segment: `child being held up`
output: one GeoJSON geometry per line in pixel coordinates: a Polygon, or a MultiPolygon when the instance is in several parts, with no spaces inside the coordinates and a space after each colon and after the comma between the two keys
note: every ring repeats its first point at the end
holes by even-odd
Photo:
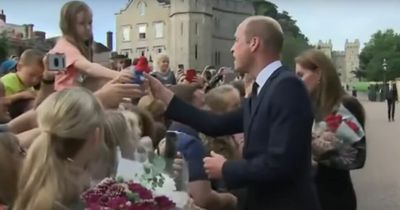
{"type": "Polygon", "coordinates": [[[28,49],[23,52],[17,65],[17,73],[8,73],[0,79],[4,86],[5,90],[5,96],[8,103],[11,104],[21,100],[34,99],[36,95],[33,87],[40,84],[44,68],[42,60],[43,58],[43,54],[36,50],[28,49]]]}

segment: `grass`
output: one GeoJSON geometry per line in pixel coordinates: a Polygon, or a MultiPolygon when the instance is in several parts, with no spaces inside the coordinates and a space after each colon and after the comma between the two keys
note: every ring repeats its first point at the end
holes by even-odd
{"type": "Polygon", "coordinates": [[[366,92],[368,91],[368,87],[370,84],[370,82],[355,82],[357,83],[353,83],[350,87],[352,88],[353,87],[359,92],[366,92]]]}

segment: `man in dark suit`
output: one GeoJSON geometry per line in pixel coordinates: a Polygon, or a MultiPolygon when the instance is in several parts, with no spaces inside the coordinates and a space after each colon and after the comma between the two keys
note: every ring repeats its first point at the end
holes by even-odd
{"type": "Polygon", "coordinates": [[[174,120],[184,123],[208,135],[217,136],[239,133],[245,131],[245,142],[242,160],[226,160],[222,156],[212,152],[210,157],[204,159],[204,166],[210,178],[222,178],[228,188],[247,188],[247,198],[244,209],[253,210],[318,210],[319,206],[311,175],[311,132],[313,120],[313,113],[308,93],[302,82],[290,71],[281,65],[280,56],[283,44],[283,32],[278,22],[271,18],[257,16],[248,18],[239,25],[235,34],[236,38],[232,51],[235,61],[235,69],[240,73],[246,73],[255,79],[251,96],[246,100],[241,108],[233,112],[222,115],[216,115],[195,108],[174,97],[172,93],[155,80],[147,75],[153,95],[168,104],[166,115],[174,120]]]}
{"type": "Polygon", "coordinates": [[[395,121],[395,109],[396,103],[398,100],[398,96],[397,87],[395,82],[391,82],[386,86],[386,90],[385,91],[387,103],[388,111],[388,118],[389,122],[394,121],[395,121]]]}

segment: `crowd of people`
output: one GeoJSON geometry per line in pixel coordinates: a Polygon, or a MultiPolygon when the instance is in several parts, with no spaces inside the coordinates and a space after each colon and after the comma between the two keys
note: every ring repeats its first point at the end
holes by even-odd
{"type": "Polygon", "coordinates": [[[17,57],[1,63],[0,102],[0,202],[0,209],[29,210],[74,209],[81,193],[90,186],[92,182],[116,175],[117,151],[124,157],[134,159],[133,152],[139,148],[149,146],[160,154],[166,154],[166,137],[174,131],[178,153],[173,155],[177,164],[186,162],[189,169],[188,193],[196,206],[203,209],[343,210],[356,210],[356,197],[349,171],[364,167],[366,155],[366,136],[354,143],[345,143],[335,135],[334,131],[328,129],[316,133],[313,125],[324,120],[343,106],[353,115],[364,130],[365,114],[362,105],[344,91],[333,63],[323,52],[314,49],[305,51],[296,58],[296,70],[292,72],[281,63],[280,58],[284,38],[281,26],[272,18],[257,16],[247,18],[237,27],[235,43],[231,50],[235,61],[234,71],[226,67],[218,68],[207,66],[201,71],[181,68],[175,71],[170,67],[168,55],[160,53],[152,70],[145,57],[137,58],[133,64],[122,65],[120,70],[114,70],[92,62],[92,12],[88,5],[80,1],[71,1],[62,6],[60,25],[62,36],[46,55],[30,48],[17,57]],[[48,67],[48,54],[64,54],[66,62],[64,71],[54,71],[48,67]],[[142,84],[134,72],[139,70],[143,73],[142,84]]]}

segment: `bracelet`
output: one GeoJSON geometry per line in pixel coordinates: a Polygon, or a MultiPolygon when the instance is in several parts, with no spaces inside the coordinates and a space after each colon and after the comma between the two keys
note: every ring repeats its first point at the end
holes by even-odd
{"type": "Polygon", "coordinates": [[[45,84],[49,85],[54,84],[55,80],[54,78],[50,80],[42,79],[42,83],[45,84]]]}

